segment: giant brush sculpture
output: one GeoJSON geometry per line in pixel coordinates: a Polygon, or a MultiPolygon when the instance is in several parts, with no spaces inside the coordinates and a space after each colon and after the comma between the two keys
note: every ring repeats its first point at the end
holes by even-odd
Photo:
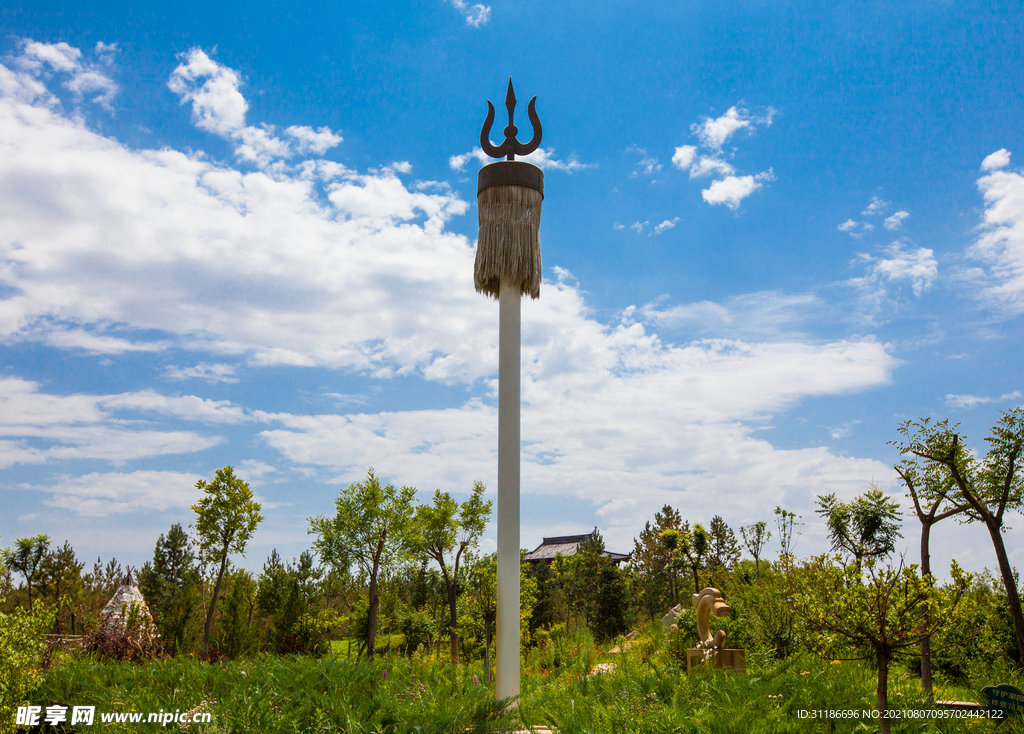
{"type": "Polygon", "coordinates": [[[527,111],[533,127],[533,138],[526,144],[519,143],[513,118],[516,99],[510,78],[506,98],[509,123],[504,129],[505,141],[494,146],[488,137],[496,113],[490,100],[480,140],[483,151],[492,157],[506,157],[505,161],[490,163],[479,170],[478,184],[479,234],[474,270],[475,290],[499,299],[498,493],[497,534],[496,696],[500,700],[519,695],[520,662],[520,588],[520,302],[522,294],[538,298],[542,279],[539,229],[543,191],[543,173],[538,167],[515,159],[515,155],[527,155],[538,148],[543,131],[532,98],[527,111]]]}

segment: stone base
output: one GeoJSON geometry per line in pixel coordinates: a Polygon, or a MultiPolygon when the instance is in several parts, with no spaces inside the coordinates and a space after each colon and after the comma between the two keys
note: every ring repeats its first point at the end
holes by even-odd
{"type": "MultiPolygon", "coordinates": [[[[745,649],[719,649],[714,652],[707,662],[711,666],[741,671],[745,671],[745,649]]],[[[687,671],[692,670],[705,664],[703,657],[705,651],[696,649],[687,649],[687,671]]]]}

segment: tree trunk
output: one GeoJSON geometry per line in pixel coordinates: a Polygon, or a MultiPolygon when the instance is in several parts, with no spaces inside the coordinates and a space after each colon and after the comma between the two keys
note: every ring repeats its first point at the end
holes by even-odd
{"type": "Polygon", "coordinates": [[[228,555],[228,544],[225,544],[222,556],[222,560],[211,598],[204,627],[203,650],[204,655],[209,653],[209,639],[211,632],[212,622],[215,606],[218,596],[221,583],[226,567],[228,555]]]}
{"type": "Polygon", "coordinates": [[[879,715],[879,721],[880,729],[882,734],[890,734],[890,725],[888,715],[888,697],[887,693],[888,673],[889,662],[888,657],[882,654],[877,654],[878,669],[877,690],[877,703],[879,715]]]}
{"type": "Polygon", "coordinates": [[[370,659],[375,658],[375,645],[379,603],[379,597],[377,589],[377,575],[376,572],[371,575],[368,592],[369,602],[368,611],[367,654],[370,659]]]}
{"type": "Polygon", "coordinates": [[[448,594],[448,598],[450,614],[450,632],[451,662],[457,665],[459,662],[459,641],[457,625],[457,605],[456,586],[454,582],[449,586],[448,594]]]}
{"type": "MultiPolygon", "coordinates": [[[[930,634],[922,634],[920,642],[921,672],[922,689],[928,703],[933,704],[934,698],[931,663],[930,634]]],[[[929,547],[931,523],[923,521],[921,539],[921,570],[922,576],[930,576],[930,551],[929,547]]],[[[928,630],[930,623],[930,611],[927,602],[922,607],[921,613],[923,629],[928,630]]]]}
{"type": "Polygon", "coordinates": [[[490,664],[489,650],[491,638],[490,620],[485,618],[485,644],[484,657],[486,677],[488,683],[491,679],[490,664]]]}
{"type": "Polygon", "coordinates": [[[1018,662],[1024,662],[1024,617],[1014,575],[1006,553],[1004,541],[1000,528],[993,517],[993,522],[986,522],[995,549],[1002,578],[1006,591],[1018,649],[1018,662]]]}
{"type": "Polygon", "coordinates": [[[381,537],[378,542],[371,569],[368,593],[368,629],[366,642],[367,646],[367,656],[372,660],[375,656],[375,645],[379,604],[378,585],[378,576],[380,559],[383,553],[386,538],[381,537]]]}

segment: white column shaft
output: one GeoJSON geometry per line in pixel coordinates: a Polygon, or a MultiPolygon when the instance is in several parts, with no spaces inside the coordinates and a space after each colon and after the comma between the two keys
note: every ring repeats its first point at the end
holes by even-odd
{"type": "Polygon", "coordinates": [[[502,278],[499,293],[500,314],[499,322],[498,459],[497,516],[497,601],[496,632],[496,696],[500,700],[520,693],[520,355],[521,296],[519,287],[512,287],[502,278]]]}

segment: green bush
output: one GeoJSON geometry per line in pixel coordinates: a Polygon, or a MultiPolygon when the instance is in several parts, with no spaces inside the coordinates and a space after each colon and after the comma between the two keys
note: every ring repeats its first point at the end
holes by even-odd
{"type": "Polygon", "coordinates": [[[41,604],[36,605],[33,613],[19,607],[10,613],[0,612],[0,734],[16,731],[14,724],[17,707],[31,703],[26,699],[41,681],[40,668],[43,662],[46,633],[54,624],[54,610],[41,604]]]}
{"type": "Polygon", "coordinates": [[[406,644],[410,653],[417,651],[420,647],[429,648],[433,640],[434,632],[434,625],[429,613],[424,610],[417,610],[410,613],[401,620],[400,628],[406,644]]]}

